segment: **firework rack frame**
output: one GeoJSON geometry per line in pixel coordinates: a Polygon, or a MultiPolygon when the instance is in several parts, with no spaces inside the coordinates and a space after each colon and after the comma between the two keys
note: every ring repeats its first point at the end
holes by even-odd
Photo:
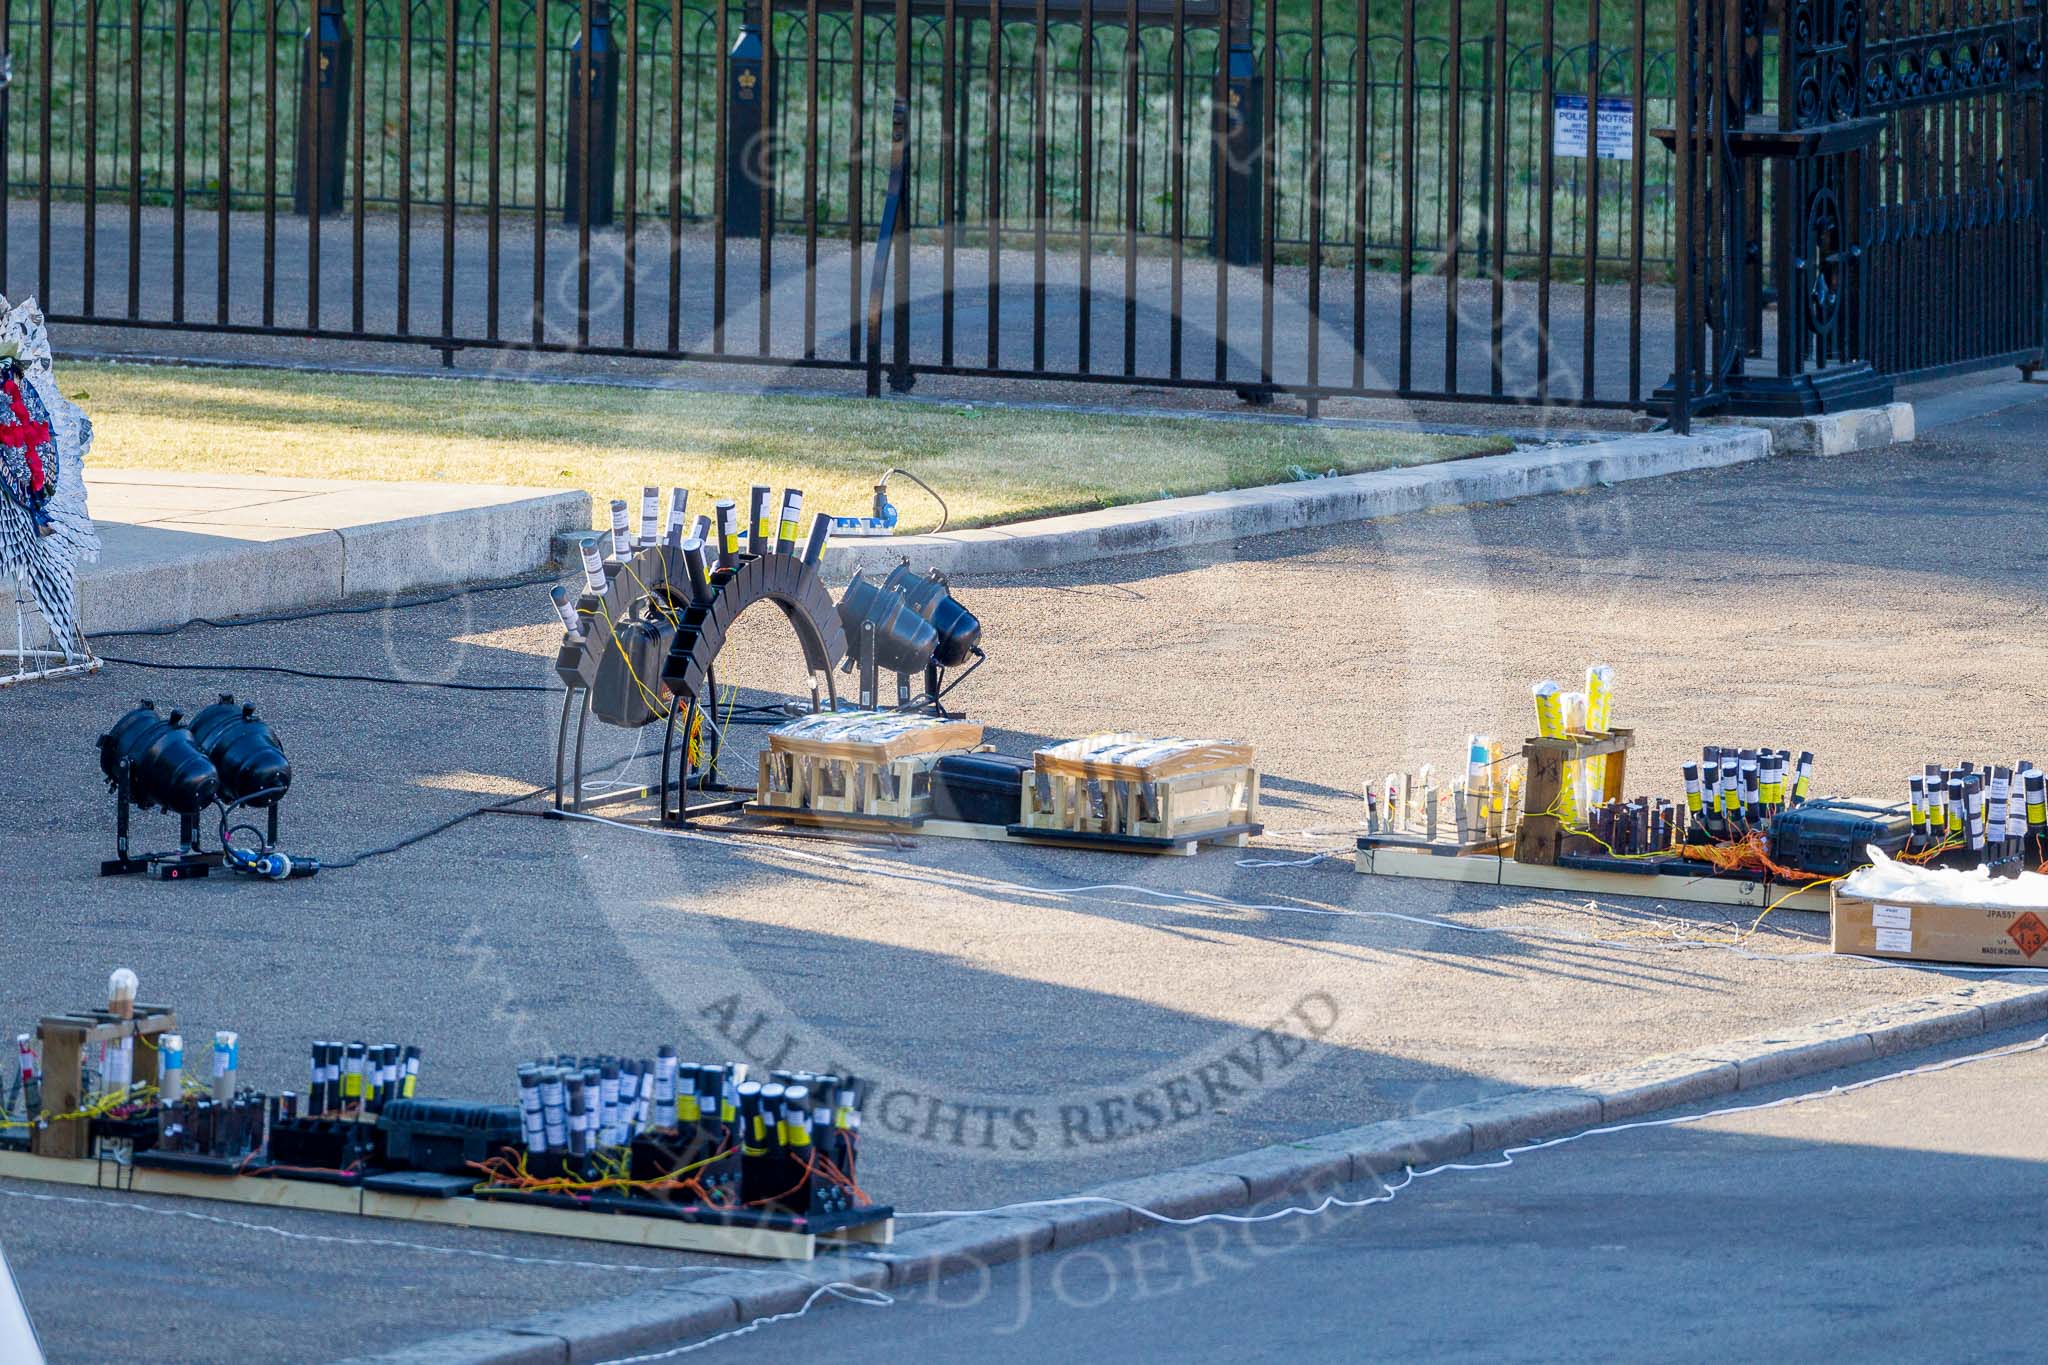
{"type": "Polygon", "coordinates": [[[1121,764],[1070,760],[1040,750],[1035,769],[1020,776],[1018,823],[980,824],[934,817],[931,771],[942,758],[974,751],[983,732],[978,724],[950,719],[932,721],[914,737],[873,744],[792,740],[778,735],[760,758],[759,793],[746,812],[768,820],[823,829],[910,834],[1192,857],[1202,844],[1242,848],[1257,833],[1260,778],[1247,745],[1212,745],[1156,763],[1121,764]]]}
{"type": "Polygon", "coordinates": [[[1595,801],[1617,800],[1622,796],[1635,730],[1617,727],[1607,734],[1529,738],[1522,747],[1526,770],[1521,823],[1508,841],[1483,851],[1447,840],[1428,845],[1406,835],[1367,835],[1357,838],[1356,869],[1361,874],[1592,894],[1644,897],[1762,908],[1777,904],[1787,908],[1828,912],[1831,900],[1825,888],[1807,889],[1809,881],[1789,882],[1771,876],[1673,870],[1677,861],[1629,861],[1609,857],[1591,838],[1569,832],[1556,814],[1568,766],[1604,757],[1604,779],[1595,801]]]}
{"type": "MultiPolygon", "coordinates": [[[[402,1170],[364,1173],[256,1171],[247,1174],[135,1162],[95,1153],[92,1118],[50,1120],[31,1129],[26,1149],[14,1144],[0,1146],[0,1176],[129,1193],[156,1194],[753,1258],[812,1260],[821,1243],[887,1245],[894,1240],[894,1208],[877,1204],[826,1215],[666,1204],[617,1196],[536,1195],[517,1191],[478,1191],[475,1177],[402,1170]]],[[[178,1029],[176,1012],[162,1005],[137,1004],[127,1020],[101,1009],[46,1015],[39,1022],[45,1111],[69,1115],[81,1109],[80,1070],[88,1046],[132,1036],[146,1045],[135,1048],[134,1082],[152,1084],[160,1078],[158,1048],[147,1040],[178,1029]]]]}

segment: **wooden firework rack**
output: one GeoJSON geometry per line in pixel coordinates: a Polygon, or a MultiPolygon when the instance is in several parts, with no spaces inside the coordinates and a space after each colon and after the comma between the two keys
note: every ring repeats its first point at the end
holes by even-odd
{"type": "MultiPolygon", "coordinates": [[[[134,1049],[133,1082],[153,1085],[159,1077],[157,1048],[149,1039],[178,1029],[176,1013],[166,1006],[137,1004],[127,1019],[102,1009],[43,1017],[37,1027],[43,1070],[43,1110],[47,1113],[76,1116],[86,1101],[82,1088],[82,1068],[88,1047],[130,1038],[141,1044],[134,1049]]],[[[90,1119],[69,1116],[40,1123],[31,1128],[30,1148],[38,1156],[54,1158],[84,1158],[90,1148],[90,1119]]]]}
{"type": "Polygon", "coordinates": [[[920,822],[932,813],[931,768],[942,756],[971,751],[982,742],[983,726],[966,720],[888,712],[821,713],[797,719],[770,732],[768,749],[760,755],[758,794],[747,812],[772,818],[803,816],[872,818],[878,820],[920,822]]]}
{"type": "Polygon", "coordinates": [[[1593,802],[1621,799],[1635,731],[1618,727],[1607,734],[1530,738],[1522,746],[1526,772],[1521,821],[1505,840],[1489,848],[1446,841],[1429,842],[1402,835],[1364,835],[1357,840],[1356,866],[1358,873],[1494,886],[1632,896],[1764,908],[1774,906],[1827,912],[1830,900],[1825,889],[1805,889],[1811,881],[1787,881],[1762,873],[1725,873],[1679,859],[1627,860],[1605,857],[1596,842],[1567,828],[1559,813],[1571,766],[1602,759],[1604,772],[1593,802]]]}
{"type": "Polygon", "coordinates": [[[1024,777],[1020,821],[1007,831],[1015,836],[1109,847],[1179,850],[1201,841],[1240,847],[1263,828],[1257,821],[1260,781],[1251,744],[1111,733],[1040,749],[1034,756],[1034,771],[1024,777]]]}

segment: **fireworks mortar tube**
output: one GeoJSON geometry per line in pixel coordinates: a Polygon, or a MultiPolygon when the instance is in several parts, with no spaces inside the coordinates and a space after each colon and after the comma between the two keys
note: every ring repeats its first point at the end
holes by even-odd
{"type": "Polygon", "coordinates": [[[808,567],[819,568],[831,532],[831,519],[825,512],[814,515],[801,561],[808,567]]]}
{"type": "Polygon", "coordinates": [[[550,596],[564,627],[565,634],[571,639],[580,641],[585,638],[581,620],[567,588],[557,584],[550,591],[550,596]]]}
{"type": "Polygon", "coordinates": [[[216,1033],[213,1048],[213,1066],[212,1093],[216,1104],[225,1104],[235,1095],[238,1065],[238,1034],[233,1031],[222,1030],[216,1033]]]}
{"type": "Polygon", "coordinates": [[[740,544],[736,505],[731,499],[717,501],[714,505],[715,533],[718,568],[730,569],[737,560],[740,544]]]}
{"type": "Polygon", "coordinates": [[[621,562],[631,557],[632,543],[628,529],[629,510],[624,499],[611,499],[610,504],[612,558],[621,562]]]}
{"type": "Polygon", "coordinates": [[[655,486],[643,486],[642,494],[640,528],[638,548],[653,547],[658,541],[661,512],[660,489],[655,486]]]}
{"type": "Polygon", "coordinates": [[[162,1133],[174,1126],[173,1113],[182,1097],[184,1056],[182,1036],[177,1034],[163,1034],[158,1039],[159,1057],[159,1128],[162,1133]]]}
{"type": "Polygon", "coordinates": [[[804,495],[802,489],[789,488],[784,491],[775,549],[778,553],[788,555],[796,553],[796,543],[802,532],[801,519],[804,495]]]}
{"type": "Polygon", "coordinates": [[[689,494],[687,488],[675,487],[671,491],[664,537],[664,543],[672,547],[679,545],[684,538],[686,513],[689,494]]]}
{"type": "Polygon", "coordinates": [[[586,594],[600,597],[606,592],[608,585],[603,559],[598,546],[598,539],[594,534],[579,537],[577,541],[580,557],[586,580],[585,584],[586,594]]]}
{"type": "Polygon", "coordinates": [[[747,548],[749,553],[757,557],[770,553],[774,534],[774,526],[770,511],[771,488],[759,484],[750,487],[747,529],[747,548]]]}

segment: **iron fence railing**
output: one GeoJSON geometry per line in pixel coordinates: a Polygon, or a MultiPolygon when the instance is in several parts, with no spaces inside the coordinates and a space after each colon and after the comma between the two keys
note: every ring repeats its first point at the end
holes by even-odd
{"type": "MultiPolygon", "coordinates": [[[[302,109],[297,83],[311,0],[11,0],[8,24],[19,86],[50,85],[50,147],[41,146],[38,102],[12,101],[7,172],[14,192],[40,187],[46,150],[53,194],[170,202],[182,129],[186,195],[215,195],[224,168],[238,210],[290,192],[302,109]]],[[[549,203],[564,203],[571,128],[566,111],[582,7],[559,0],[545,9],[549,119],[543,156],[536,116],[536,9],[532,0],[456,0],[452,33],[444,4],[348,0],[342,13],[361,30],[365,200],[373,206],[441,207],[449,181],[446,83],[454,82],[454,202],[464,210],[529,211],[543,166],[549,203]]],[[[1087,28],[1069,18],[1048,22],[1048,225],[1056,233],[1091,227],[1119,233],[1133,204],[1139,235],[1158,240],[1173,230],[1173,85],[1180,83],[1186,222],[1208,237],[1215,187],[1209,138],[1218,37],[1215,26],[1185,28],[1177,57],[1171,26],[1141,19],[1133,87],[1123,82],[1123,11],[1111,0],[1087,28]],[[1127,92],[1135,94],[1138,136],[1131,150],[1122,135],[1127,92]],[[1135,155],[1137,195],[1125,194],[1125,156],[1135,155]]],[[[1451,233],[1447,134],[1455,121],[1465,148],[1460,200],[1466,238],[1483,251],[1497,221],[1519,270],[1540,267],[1541,145],[1551,132],[1545,104],[1545,50],[1551,91],[1585,92],[1590,46],[1477,33],[1452,44],[1440,34],[1414,38],[1415,250],[1440,253],[1451,233]],[[1492,177],[1490,139],[1506,132],[1506,179],[1492,177]]],[[[1404,37],[1399,33],[1326,34],[1319,49],[1305,28],[1276,28],[1275,242],[1305,247],[1316,212],[1305,128],[1318,81],[1329,116],[1320,205],[1324,241],[1341,252],[1362,215],[1368,251],[1401,247],[1404,37]]],[[[955,23],[954,185],[939,184],[945,19],[916,12],[910,49],[914,227],[952,222],[969,232],[1033,215],[1034,25],[961,5],[955,23]]],[[[631,186],[623,157],[614,166],[616,196],[650,215],[669,209],[672,128],[679,131],[677,196],[686,222],[709,218],[719,173],[713,139],[721,65],[714,9],[644,0],[615,7],[609,16],[638,96],[619,105],[619,138],[636,143],[631,186]]],[[[817,24],[817,220],[829,232],[847,228],[855,25],[846,11],[779,6],[774,20],[777,218],[802,223],[807,62],[817,24]]],[[[1578,268],[1590,232],[1599,262],[1631,266],[1632,178],[1607,161],[1599,217],[1589,220],[1586,161],[1567,158],[1553,184],[1552,267],[1578,268]]],[[[868,151],[887,145],[895,19],[882,7],[862,20],[863,138],[868,151]]],[[[1657,267],[1669,260],[1669,152],[1648,146],[1643,259],[1657,267]]],[[[1643,118],[1670,121],[1670,53],[1645,54],[1643,118]]],[[[1597,48],[1600,92],[1631,98],[1635,50],[1623,43],[1597,48]]],[[[863,221],[877,221],[887,185],[871,174],[861,184],[863,221]]],[[[1264,66],[1263,32],[1253,32],[1254,63],[1264,66]]]]}

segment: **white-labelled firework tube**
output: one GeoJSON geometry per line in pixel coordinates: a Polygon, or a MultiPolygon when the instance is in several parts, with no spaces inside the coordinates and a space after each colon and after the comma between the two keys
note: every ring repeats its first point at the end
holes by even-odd
{"type": "Polygon", "coordinates": [[[814,516],[803,556],[803,563],[814,568],[819,565],[830,535],[831,519],[829,515],[821,512],[814,516]]]}
{"type": "Polygon", "coordinates": [[[692,537],[684,542],[682,547],[693,603],[700,606],[708,605],[712,601],[713,592],[709,579],[710,566],[707,562],[705,544],[700,538],[692,537]]]}
{"type": "Polygon", "coordinates": [[[597,537],[593,534],[580,537],[578,543],[581,560],[586,577],[586,590],[590,595],[602,596],[608,585],[597,537]]]}
{"type": "Polygon", "coordinates": [[[612,546],[614,557],[622,560],[630,557],[632,549],[628,528],[628,506],[624,499],[613,499],[610,503],[612,546]]]}
{"type": "Polygon", "coordinates": [[[213,1095],[216,1103],[225,1103],[231,1099],[236,1089],[239,1041],[237,1032],[223,1030],[216,1033],[213,1046],[213,1095]]]}
{"type": "Polygon", "coordinates": [[[542,1068],[540,1084],[546,1150],[563,1150],[567,1145],[567,1123],[565,1085],[563,1074],[560,1068],[542,1068]]]}
{"type": "Polygon", "coordinates": [[[643,486],[642,495],[639,545],[650,546],[656,543],[660,521],[660,490],[655,486],[643,486]]]}
{"type": "Polygon", "coordinates": [[[748,530],[749,552],[757,556],[765,555],[771,551],[774,534],[774,527],[770,512],[770,499],[773,491],[767,486],[755,485],[750,487],[748,530]]]}
{"type": "Polygon", "coordinates": [[[574,604],[566,587],[561,585],[555,585],[550,592],[551,599],[562,622],[565,633],[572,639],[584,639],[584,632],[574,604]]]}
{"type": "Polygon", "coordinates": [[[538,1152],[547,1150],[539,1074],[534,1068],[522,1068],[518,1074],[520,1107],[523,1139],[529,1151],[538,1152]]]}
{"type": "Polygon", "coordinates": [[[179,1104],[183,1089],[184,1049],[182,1036],[177,1034],[162,1034],[158,1038],[159,1060],[159,1110],[166,1122],[173,1106],[179,1104]]]}
{"type": "Polygon", "coordinates": [[[672,545],[679,544],[683,537],[687,505],[689,494],[687,488],[675,487],[671,491],[664,537],[665,543],[672,545]]]}
{"type": "Polygon", "coordinates": [[[800,525],[804,495],[800,488],[785,489],[777,533],[777,552],[784,554],[793,554],[801,531],[800,525]]]}
{"type": "Polygon", "coordinates": [[[730,567],[739,552],[739,533],[736,504],[730,499],[714,503],[715,529],[718,563],[720,567],[730,567]]]}

